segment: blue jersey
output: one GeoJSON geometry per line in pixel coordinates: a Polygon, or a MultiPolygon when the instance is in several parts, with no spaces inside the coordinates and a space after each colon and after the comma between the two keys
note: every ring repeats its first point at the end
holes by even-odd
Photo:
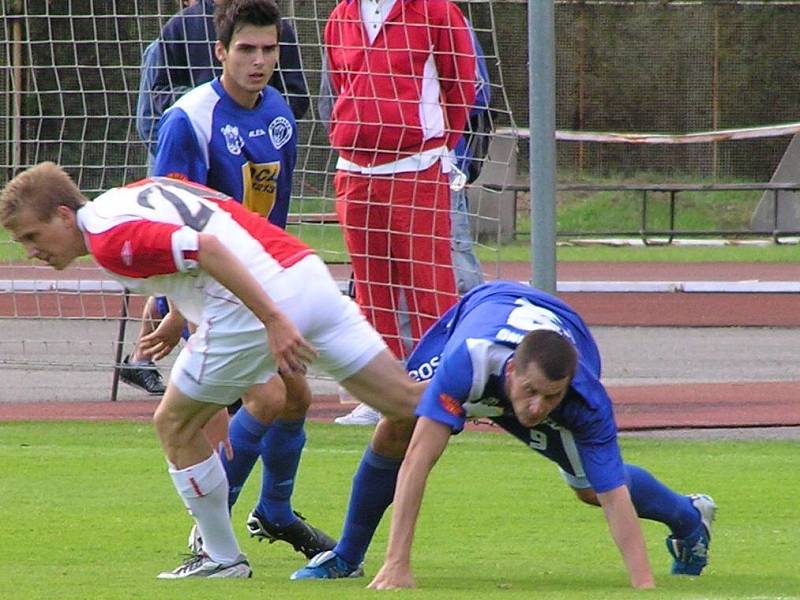
{"type": "Polygon", "coordinates": [[[241,202],[249,209],[268,218],[275,225],[285,228],[289,207],[293,174],[297,151],[297,127],[289,106],[276,90],[267,85],[254,108],[246,109],[235,102],[225,91],[218,78],[194,89],[179,99],[163,116],[159,128],[159,139],[153,171],[153,175],[186,178],[220,191],[241,202]]]}
{"type": "MultiPolygon", "coordinates": [[[[209,81],[221,74],[223,68],[214,54],[216,35],[213,19],[214,0],[201,0],[170,18],[161,31],[159,38],[149,45],[143,53],[138,100],[136,127],[150,154],[155,152],[159,119],[175,100],[191,89],[209,81]]],[[[287,100],[296,119],[302,119],[309,107],[310,101],[306,82],[302,69],[300,53],[295,32],[288,19],[281,19],[280,30],[280,61],[268,83],[279,91],[287,100]]]]}
{"type": "Polygon", "coordinates": [[[407,364],[410,374],[418,380],[431,379],[417,409],[417,414],[447,425],[456,433],[462,430],[467,419],[487,416],[533,449],[558,463],[560,467],[573,476],[586,478],[596,492],[605,492],[624,484],[625,478],[610,398],[600,381],[601,367],[599,353],[595,342],[583,320],[573,309],[555,297],[518,283],[497,281],[474,288],[453,307],[423,336],[407,364]],[[544,422],[532,428],[523,427],[516,418],[506,391],[506,365],[525,333],[536,329],[550,329],[558,332],[573,343],[579,355],[577,369],[565,397],[544,422]]]}

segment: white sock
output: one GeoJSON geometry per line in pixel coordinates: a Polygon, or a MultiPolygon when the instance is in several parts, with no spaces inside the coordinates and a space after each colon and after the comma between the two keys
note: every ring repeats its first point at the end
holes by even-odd
{"type": "Polygon", "coordinates": [[[224,469],[217,453],[212,453],[210,457],[198,464],[179,470],[170,465],[169,472],[179,494],[195,519],[202,537],[204,550],[212,560],[221,564],[229,564],[235,561],[241,553],[232,528],[227,504],[228,496],[228,484],[224,469]]]}

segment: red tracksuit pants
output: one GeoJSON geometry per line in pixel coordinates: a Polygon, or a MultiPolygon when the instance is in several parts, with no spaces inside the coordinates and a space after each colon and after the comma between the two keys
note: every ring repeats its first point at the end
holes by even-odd
{"type": "Polygon", "coordinates": [[[402,306],[400,299],[402,294],[409,315],[411,335],[414,343],[458,299],[451,256],[450,193],[448,181],[438,162],[427,170],[383,176],[369,176],[338,170],[335,177],[336,209],[351,259],[357,301],[369,321],[383,337],[396,356],[404,359],[406,352],[400,336],[398,313],[402,306]]]}

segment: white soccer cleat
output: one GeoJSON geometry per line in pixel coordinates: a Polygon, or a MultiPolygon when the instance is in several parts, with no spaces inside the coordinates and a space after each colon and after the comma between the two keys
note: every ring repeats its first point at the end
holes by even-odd
{"type": "Polygon", "coordinates": [[[248,578],[252,577],[252,571],[245,555],[241,554],[232,563],[225,565],[216,562],[204,554],[191,557],[184,563],[172,571],[160,573],[157,577],[161,579],[175,579],[199,577],[212,578],[248,578]]]}
{"type": "Polygon", "coordinates": [[[378,424],[382,416],[380,412],[363,403],[356,406],[349,414],[334,419],[334,422],[341,425],[355,425],[366,426],[378,424]]]}

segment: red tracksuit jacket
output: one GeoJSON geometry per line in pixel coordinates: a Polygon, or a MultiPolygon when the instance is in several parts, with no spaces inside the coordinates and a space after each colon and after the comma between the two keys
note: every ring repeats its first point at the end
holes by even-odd
{"type": "Polygon", "coordinates": [[[445,144],[452,149],[463,132],[475,94],[475,55],[470,30],[459,8],[447,0],[397,0],[372,45],[366,33],[357,0],[344,0],[333,10],[325,28],[328,66],[333,88],[338,95],[332,112],[330,142],[343,158],[364,166],[383,164],[445,144]]]}

